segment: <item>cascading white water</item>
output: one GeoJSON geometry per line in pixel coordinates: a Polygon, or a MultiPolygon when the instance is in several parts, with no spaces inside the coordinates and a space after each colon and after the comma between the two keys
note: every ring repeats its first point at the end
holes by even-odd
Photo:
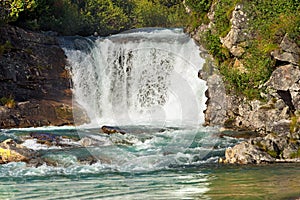
{"type": "Polygon", "coordinates": [[[87,112],[94,126],[106,124],[113,125],[134,125],[138,124],[160,126],[180,126],[201,125],[204,120],[203,110],[205,109],[205,97],[204,93],[206,89],[205,81],[198,78],[198,72],[202,67],[204,61],[200,57],[198,48],[194,41],[180,29],[141,29],[129,32],[111,36],[106,38],[88,39],[78,38],[72,40],[73,44],[73,48],[64,48],[70,64],[74,88],[74,100],[82,106],[87,112]]]}

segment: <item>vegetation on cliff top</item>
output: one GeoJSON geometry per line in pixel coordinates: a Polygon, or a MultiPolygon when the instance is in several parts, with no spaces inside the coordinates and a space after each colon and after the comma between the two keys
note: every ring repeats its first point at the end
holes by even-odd
{"type": "Polygon", "coordinates": [[[8,0],[4,1],[0,1],[0,25],[4,23],[10,23],[34,30],[55,31],[65,35],[90,35],[96,32],[100,35],[108,35],[132,28],[149,27],[153,26],[164,27],[184,26],[188,24],[193,30],[203,24],[209,24],[210,22],[208,15],[213,6],[213,25],[201,37],[202,43],[214,57],[218,65],[220,71],[228,84],[230,90],[246,96],[251,99],[260,97],[260,92],[264,89],[260,86],[268,79],[278,63],[271,57],[271,52],[279,48],[280,41],[287,34],[296,43],[300,46],[300,0],[224,0],[220,1],[216,0],[185,0],[185,4],[191,9],[190,15],[187,15],[182,0],[8,0]],[[244,51],[242,55],[238,57],[238,63],[235,57],[221,43],[220,38],[224,38],[231,29],[231,22],[232,14],[237,4],[243,5],[243,10],[247,13],[248,19],[247,24],[250,37],[241,46],[244,51]],[[234,66],[237,64],[243,67],[242,71],[234,66]]]}
{"type": "Polygon", "coordinates": [[[270,76],[277,64],[271,55],[271,52],[279,48],[280,43],[283,37],[287,34],[291,40],[300,45],[300,0],[224,0],[220,1],[212,0],[187,0],[186,4],[192,9],[190,26],[192,30],[200,25],[209,23],[208,17],[210,5],[213,5],[214,17],[212,26],[208,31],[201,35],[202,43],[214,57],[216,61],[220,71],[231,90],[244,95],[251,99],[260,97],[260,92],[264,89],[260,87],[270,76]],[[243,5],[243,10],[247,15],[248,20],[247,25],[247,29],[249,36],[245,43],[242,43],[242,47],[245,52],[238,58],[239,64],[242,63],[244,70],[240,71],[234,67],[237,57],[232,55],[227,48],[222,45],[220,38],[224,38],[229,32],[231,28],[231,20],[233,11],[238,4],[243,5]]]}
{"type": "Polygon", "coordinates": [[[19,26],[35,30],[55,31],[65,35],[90,35],[96,32],[101,35],[107,35],[122,31],[127,29],[143,27],[156,26],[166,27],[183,26],[186,21],[188,16],[185,12],[185,10],[181,0],[85,0],[9,0],[0,2],[0,9],[1,11],[0,22],[17,24],[19,26]]]}

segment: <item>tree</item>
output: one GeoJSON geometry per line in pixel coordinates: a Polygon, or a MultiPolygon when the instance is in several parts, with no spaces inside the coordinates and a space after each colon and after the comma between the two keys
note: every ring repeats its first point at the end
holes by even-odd
{"type": "Polygon", "coordinates": [[[26,10],[30,10],[34,9],[36,5],[35,0],[1,0],[0,3],[0,20],[3,22],[8,22],[17,20],[17,19],[19,16],[20,12],[22,12],[26,10]]]}
{"type": "Polygon", "coordinates": [[[83,14],[86,20],[94,30],[95,31],[102,35],[106,35],[109,34],[123,30],[128,26],[129,20],[128,16],[125,14],[121,8],[113,4],[114,3],[110,0],[87,0],[86,2],[85,9],[83,12],[83,14]]]}

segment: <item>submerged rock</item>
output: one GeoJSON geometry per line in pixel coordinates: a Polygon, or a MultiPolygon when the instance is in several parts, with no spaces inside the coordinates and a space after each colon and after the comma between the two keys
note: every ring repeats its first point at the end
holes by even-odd
{"type": "Polygon", "coordinates": [[[101,129],[103,133],[110,134],[119,133],[123,135],[127,133],[126,132],[118,127],[106,126],[102,126],[101,129]]]}
{"type": "Polygon", "coordinates": [[[31,134],[30,132],[30,137],[38,140],[37,141],[37,142],[42,144],[51,145],[54,143],[58,145],[61,140],[61,137],[58,136],[53,134],[48,133],[44,133],[32,132],[31,134]]]}

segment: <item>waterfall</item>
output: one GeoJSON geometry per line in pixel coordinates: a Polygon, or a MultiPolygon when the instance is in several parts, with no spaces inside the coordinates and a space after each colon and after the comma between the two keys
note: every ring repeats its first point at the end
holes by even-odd
{"type": "Polygon", "coordinates": [[[67,56],[72,76],[74,100],[85,109],[92,122],[93,127],[105,124],[114,125],[142,125],[165,126],[196,126],[201,125],[204,121],[205,98],[206,82],[198,78],[198,72],[202,67],[204,60],[200,57],[198,47],[192,39],[180,29],[137,29],[137,30],[126,32],[108,37],[104,38],[64,38],[63,46],[67,56]]]}

